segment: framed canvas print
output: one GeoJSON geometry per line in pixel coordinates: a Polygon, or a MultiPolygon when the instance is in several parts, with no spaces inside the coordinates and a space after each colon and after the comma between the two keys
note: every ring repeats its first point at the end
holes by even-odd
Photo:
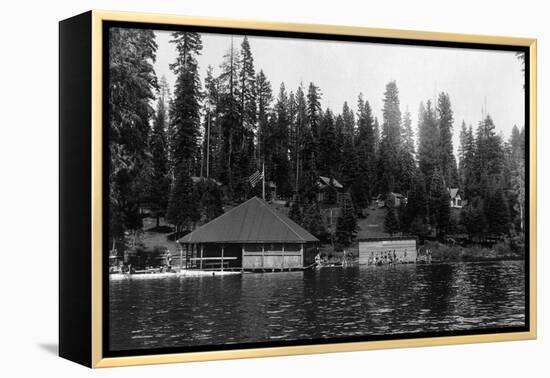
{"type": "Polygon", "coordinates": [[[536,338],[536,40],[338,26],[257,22],[177,16],[92,11],[60,22],[60,356],[87,366],[98,367],[480,342],[536,338]]]}

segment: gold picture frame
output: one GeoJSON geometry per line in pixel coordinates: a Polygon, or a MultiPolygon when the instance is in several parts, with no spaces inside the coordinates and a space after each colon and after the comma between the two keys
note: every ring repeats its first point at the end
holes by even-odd
{"type": "MultiPolygon", "coordinates": [[[[267,22],[154,14],[115,12],[94,10],[83,15],[85,26],[76,26],[80,30],[89,29],[90,65],[90,78],[89,85],[91,102],[82,106],[89,106],[91,126],[87,130],[90,143],[90,205],[89,255],[88,266],[64,266],[64,255],[61,251],[60,265],[67,269],[89,269],[89,294],[83,293],[84,300],[89,301],[90,315],[83,322],[90,322],[88,329],[82,329],[86,324],[60,331],[60,355],[95,368],[151,364],[307,354],[457,344],[536,339],[537,333],[536,249],[537,243],[537,136],[536,132],[537,116],[537,39],[417,31],[370,28],[365,27],[267,22]],[[166,354],[146,354],[135,356],[105,357],[102,350],[103,340],[102,309],[105,292],[103,285],[103,205],[104,192],[103,171],[104,166],[102,149],[104,96],[103,89],[104,46],[103,23],[112,21],[134,23],[212,27],[284,32],[313,33],[323,35],[376,37],[392,39],[437,42],[448,42],[526,47],[529,52],[528,80],[529,100],[528,106],[529,122],[529,257],[529,291],[528,295],[529,313],[529,331],[521,332],[437,337],[292,346],[166,354]],[[76,343],[69,334],[79,331],[89,334],[89,338],[81,338],[90,345],[84,349],[89,356],[74,355],[69,351],[76,343]]],[[[60,303],[60,322],[62,329],[76,315],[67,303],[60,303]]],[[[70,274],[60,280],[61,295],[76,295],[66,292],[64,288],[72,283],[70,274]]],[[[69,105],[69,100],[61,95],[60,112],[69,105]]],[[[76,46],[76,42],[63,42],[64,36],[60,35],[61,47],[76,46]]],[[[73,29],[64,30],[62,21],[61,30],[66,33],[73,29]]],[[[59,73],[64,74],[62,64],[59,73]]],[[[60,50],[60,61],[64,53],[60,50]]],[[[73,282],[75,289],[80,287],[73,282]]]]}

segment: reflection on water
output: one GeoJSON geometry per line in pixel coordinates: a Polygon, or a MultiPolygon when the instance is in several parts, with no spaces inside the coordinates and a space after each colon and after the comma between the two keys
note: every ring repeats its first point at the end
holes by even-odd
{"type": "Polygon", "coordinates": [[[496,262],[425,265],[405,265],[374,267],[329,268],[316,271],[260,274],[246,274],[242,276],[208,277],[170,277],[141,280],[126,279],[110,282],[109,294],[110,306],[110,349],[114,350],[270,341],[275,340],[291,340],[348,336],[476,329],[525,325],[524,262],[496,262]]]}

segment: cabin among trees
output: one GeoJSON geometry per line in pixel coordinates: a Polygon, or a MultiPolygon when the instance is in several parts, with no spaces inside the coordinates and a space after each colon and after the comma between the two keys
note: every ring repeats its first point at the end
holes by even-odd
{"type": "Polygon", "coordinates": [[[343,202],[344,190],[343,185],[334,178],[331,177],[319,176],[317,183],[318,191],[317,197],[317,201],[321,204],[326,205],[332,205],[332,207],[341,207],[343,202]]]}
{"type": "Polygon", "coordinates": [[[450,207],[456,209],[461,209],[463,206],[463,202],[464,202],[461,196],[460,191],[458,188],[448,188],[450,200],[450,207]]]}

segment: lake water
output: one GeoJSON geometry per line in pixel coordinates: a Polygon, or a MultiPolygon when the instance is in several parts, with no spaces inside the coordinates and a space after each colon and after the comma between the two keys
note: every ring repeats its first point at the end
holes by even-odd
{"type": "Polygon", "coordinates": [[[523,326],[525,322],[524,263],[519,261],[506,262],[406,265],[371,267],[327,268],[315,271],[255,274],[211,277],[175,277],[111,280],[109,290],[110,312],[110,350],[116,350],[225,344],[282,340],[295,340],[362,335],[380,335],[421,332],[480,329],[500,327],[523,326]]]}

